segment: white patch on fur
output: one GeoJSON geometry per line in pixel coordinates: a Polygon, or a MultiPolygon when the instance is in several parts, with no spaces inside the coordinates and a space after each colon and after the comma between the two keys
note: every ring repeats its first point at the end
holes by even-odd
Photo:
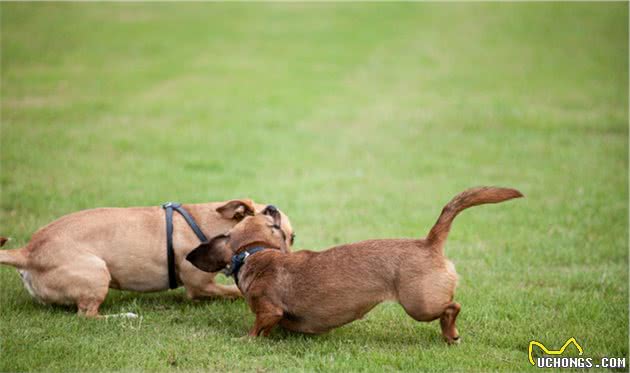
{"type": "Polygon", "coordinates": [[[38,302],[42,304],[46,304],[45,303],[37,294],[33,286],[32,282],[32,278],[31,273],[25,270],[18,270],[19,273],[22,281],[26,289],[31,296],[32,297],[38,302]]]}

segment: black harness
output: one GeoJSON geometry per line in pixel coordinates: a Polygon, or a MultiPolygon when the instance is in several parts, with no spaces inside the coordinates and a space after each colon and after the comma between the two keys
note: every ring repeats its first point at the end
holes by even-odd
{"type": "Polygon", "coordinates": [[[165,211],[166,225],[167,251],[168,276],[169,286],[170,290],[178,287],[175,266],[175,257],[173,247],[173,241],[172,237],[173,233],[173,223],[172,219],[173,215],[173,210],[177,211],[186,221],[201,242],[207,242],[208,240],[190,214],[182,207],[180,203],[174,202],[167,202],[162,205],[165,211]]]}

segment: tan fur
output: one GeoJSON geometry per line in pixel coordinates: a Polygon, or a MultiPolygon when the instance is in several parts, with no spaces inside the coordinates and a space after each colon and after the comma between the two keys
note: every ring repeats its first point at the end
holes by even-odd
{"type": "Polygon", "coordinates": [[[248,257],[239,273],[239,286],[257,318],[249,336],[267,335],[276,324],[290,330],[307,333],[322,333],[360,318],[381,302],[388,300],[398,301],[411,317],[419,321],[431,321],[439,318],[443,335],[448,343],[458,342],[459,338],[455,322],[461,306],[453,301],[457,278],[454,266],[443,254],[443,245],[454,217],[464,208],[485,203],[494,203],[522,196],[517,190],[503,188],[474,188],[461,193],[449,203],[426,239],[378,239],[338,246],[321,252],[301,251],[290,253],[284,252],[278,234],[270,228],[269,217],[262,213],[246,218],[232,229],[224,240],[215,240],[213,245],[196,249],[188,258],[197,266],[213,261],[217,255],[226,263],[226,249],[231,254],[242,252],[245,248],[262,243],[273,249],[260,251],[248,257]]]}
{"type": "MultiPolygon", "coordinates": [[[[17,267],[27,288],[35,298],[45,303],[76,304],[81,315],[97,317],[99,306],[104,300],[110,288],[143,292],[168,290],[168,275],[166,251],[165,211],[160,207],[135,207],[131,208],[101,208],[81,211],[67,215],[38,230],[26,246],[19,249],[0,251],[0,263],[17,267]]],[[[173,239],[178,283],[184,286],[189,298],[216,297],[240,297],[240,292],[236,286],[219,285],[214,282],[215,273],[207,273],[199,270],[183,258],[199,244],[199,240],[181,215],[173,213],[173,239]]],[[[246,215],[262,210],[266,205],[255,204],[250,200],[235,200],[223,202],[182,205],[192,216],[208,238],[228,231],[246,215]]],[[[285,215],[282,228],[289,238],[294,231],[285,215]]],[[[6,242],[6,238],[0,238],[0,246],[6,242]]]]}

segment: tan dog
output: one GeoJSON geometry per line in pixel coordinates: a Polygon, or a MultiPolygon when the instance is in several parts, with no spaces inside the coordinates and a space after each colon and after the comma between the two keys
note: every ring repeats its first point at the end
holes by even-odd
{"type": "Polygon", "coordinates": [[[241,269],[233,268],[238,285],[256,316],[255,323],[248,335],[252,336],[267,335],[277,323],[289,330],[307,333],[322,333],[360,318],[378,304],[388,300],[397,300],[411,317],[419,321],[431,321],[439,318],[443,335],[449,344],[459,341],[459,335],[454,323],[461,307],[453,299],[458,277],[453,264],[444,257],[443,248],[453,220],[460,211],[475,205],[500,202],[523,196],[520,192],[513,189],[482,187],[470,189],[458,195],[445,206],[437,222],[425,239],[379,239],[338,246],[321,252],[303,251],[290,253],[278,227],[282,219],[279,212],[268,209],[254,216],[247,217],[227,234],[215,238],[191,252],[186,259],[204,271],[214,272],[227,266],[232,257],[232,267],[242,264],[241,269]],[[236,259],[244,257],[241,263],[236,259]]]}
{"type": "MultiPolygon", "coordinates": [[[[0,264],[7,264],[18,268],[23,281],[30,294],[43,303],[76,304],[80,315],[97,316],[99,307],[104,300],[110,288],[143,292],[161,291],[169,289],[166,248],[165,212],[160,206],[155,207],[105,208],[86,210],[67,215],[38,230],[27,245],[20,249],[0,251],[0,264]]],[[[222,296],[227,297],[237,297],[241,295],[237,287],[220,285],[214,282],[215,273],[210,274],[200,271],[184,259],[189,252],[199,245],[199,240],[182,216],[177,213],[173,214],[173,244],[178,285],[184,285],[190,298],[222,296]]],[[[226,232],[246,216],[251,215],[266,207],[249,200],[234,200],[225,202],[183,205],[208,238],[226,232]]],[[[287,240],[284,244],[288,247],[292,244],[293,232],[289,220],[284,216],[282,228],[287,240]]],[[[0,238],[0,246],[6,242],[6,238],[0,238]]]]}

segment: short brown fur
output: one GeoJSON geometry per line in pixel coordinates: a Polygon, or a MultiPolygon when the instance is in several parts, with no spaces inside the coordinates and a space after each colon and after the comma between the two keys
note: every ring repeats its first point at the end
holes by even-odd
{"type": "Polygon", "coordinates": [[[278,234],[272,227],[271,218],[263,212],[246,218],[226,235],[196,249],[188,257],[196,266],[211,263],[213,269],[226,265],[231,255],[239,253],[254,244],[276,249],[260,251],[248,257],[238,275],[239,286],[256,317],[250,336],[268,335],[272,328],[278,324],[289,330],[307,333],[322,333],[361,318],[379,303],[389,300],[397,300],[411,317],[419,321],[439,320],[444,338],[449,344],[459,342],[459,335],[455,323],[461,306],[453,301],[457,278],[454,266],[443,254],[443,247],[453,219],[462,210],[475,205],[499,202],[523,196],[518,190],[489,187],[468,189],[448,203],[426,239],[378,239],[338,246],[321,252],[305,251],[286,253],[278,234]]]}

